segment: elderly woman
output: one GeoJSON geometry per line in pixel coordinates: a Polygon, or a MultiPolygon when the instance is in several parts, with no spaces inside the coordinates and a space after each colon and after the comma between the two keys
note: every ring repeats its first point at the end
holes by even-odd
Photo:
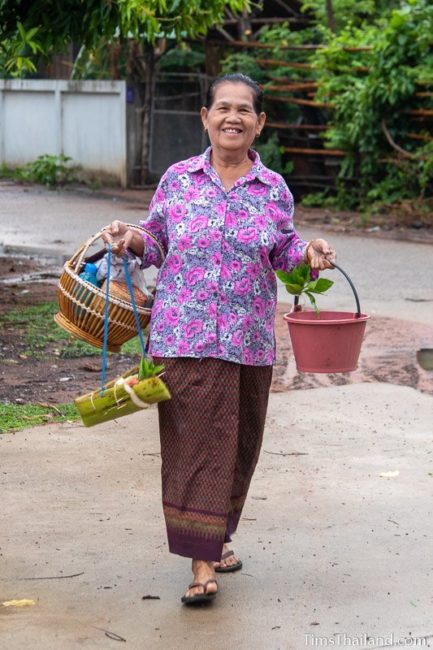
{"type": "Polygon", "coordinates": [[[190,605],[214,599],[218,589],[215,572],[237,571],[243,564],[227,546],[236,530],[261,447],[275,352],[274,326],[277,292],[274,270],[290,270],[304,260],[314,269],[331,268],[334,253],[322,238],[305,243],[293,229],[293,199],[282,177],[264,166],[251,146],[262,130],[266,119],[261,107],[262,91],[254,81],[239,73],[216,78],[209,90],[206,107],[201,108],[201,118],[212,145],[202,154],[173,165],[163,175],[150,206],[149,217],[141,224],[158,239],[165,253],[165,260],[152,239],[116,220],[107,232],[106,241],[120,237],[119,253],[128,249],[143,259],[143,267],[159,266],[148,349],[156,362],[165,364],[165,380],[173,399],[158,405],[162,456],[162,497],[170,552],[192,558],[193,579],[181,601],[190,605]]]}

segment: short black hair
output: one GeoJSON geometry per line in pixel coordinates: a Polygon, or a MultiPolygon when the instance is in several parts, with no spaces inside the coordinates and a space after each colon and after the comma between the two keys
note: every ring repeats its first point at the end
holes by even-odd
{"type": "Polygon", "coordinates": [[[214,101],[216,88],[220,85],[227,82],[234,83],[242,83],[250,88],[253,94],[253,100],[254,110],[258,116],[263,110],[263,91],[259,84],[248,76],[241,73],[228,73],[230,74],[225,74],[218,77],[212,82],[208,89],[206,99],[206,108],[210,109],[214,101]]]}

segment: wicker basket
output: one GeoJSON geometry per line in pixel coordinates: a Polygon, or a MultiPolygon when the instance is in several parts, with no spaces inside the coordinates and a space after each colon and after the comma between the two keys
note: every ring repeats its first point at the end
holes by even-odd
{"type": "MultiPolygon", "coordinates": [[[[105,291],[98,287],[82,279],[79,275],[85,262],[85,256],[90,246],[102,236],[104,228],[82,245],[69,261],[65,263],[63,271],[59,281],[58,292],[59,311],[54,317],[55,322],[62,328],[74,336],[101,349],[103,345],[104,319],[105,315],[105,291]]],[[[108,311],[109,324],[107,349],[112,352],[120,351],[122,344],[138,334],[131,302],[110,293],[108,311]]],[[[151,312],[150,308],[137,305],[141,328],[144,329],[150,321],[151,312]]],[[[139,226],[128,224],[128,226],[146,234],[154,240],[160,251],[162,258],[166,257],[161,245],[152,233],[139,226]]]]}
{"type": "MultiPolygon", "coordinates": [[[[126,301],[130,303],[130,295],[128,287],[126,283],[115,280],[110,280],[110,296],[116,297],[126,301]]],[[[133,290],[135,301],[137,306],[145,306],[148,301],[151,302],[145,294],[137,287],[133,285],[133,290]]],[[[101,288],[105,293],[106,287],[106,282],[105,280],[101,286],[101,288]]]]}

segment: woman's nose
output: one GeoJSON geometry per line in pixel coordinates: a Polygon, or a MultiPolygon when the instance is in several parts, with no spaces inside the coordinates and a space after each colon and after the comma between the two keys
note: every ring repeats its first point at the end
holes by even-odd
{"type": "Polygon", "coordinates": [[[226,120],[230,122],[234,122],[238,123],[240,122],[240,118],[239,114],[235,111],[231,111],[226,117],[226,120]]]}

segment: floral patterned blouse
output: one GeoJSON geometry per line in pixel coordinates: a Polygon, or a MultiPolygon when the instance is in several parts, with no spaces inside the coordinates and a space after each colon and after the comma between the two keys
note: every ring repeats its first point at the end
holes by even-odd
{"type": "Polygon", "coordinates": [[[164,260],[154,240],[144,234],[145,246],[142,268],[154,265],[159,268],[155,300],[152,312],[149,351],[151,355],[166,357],[211,357],[248,365],[263,366],[272,364],[275,359],[274,323],[277,298],[277,286],[274,270],[290,270],[302,261],[306,245],[293,228],[293,198],[283,178],[263,165],[257,152],[250,150],[249,155],[253,162],[253,168],[227,191],[210,162],[210,146],[203,154],[172,165],[163,175],[150,205],[148,218],[140,223],[158,239],[166,254],[164,260]]]}

